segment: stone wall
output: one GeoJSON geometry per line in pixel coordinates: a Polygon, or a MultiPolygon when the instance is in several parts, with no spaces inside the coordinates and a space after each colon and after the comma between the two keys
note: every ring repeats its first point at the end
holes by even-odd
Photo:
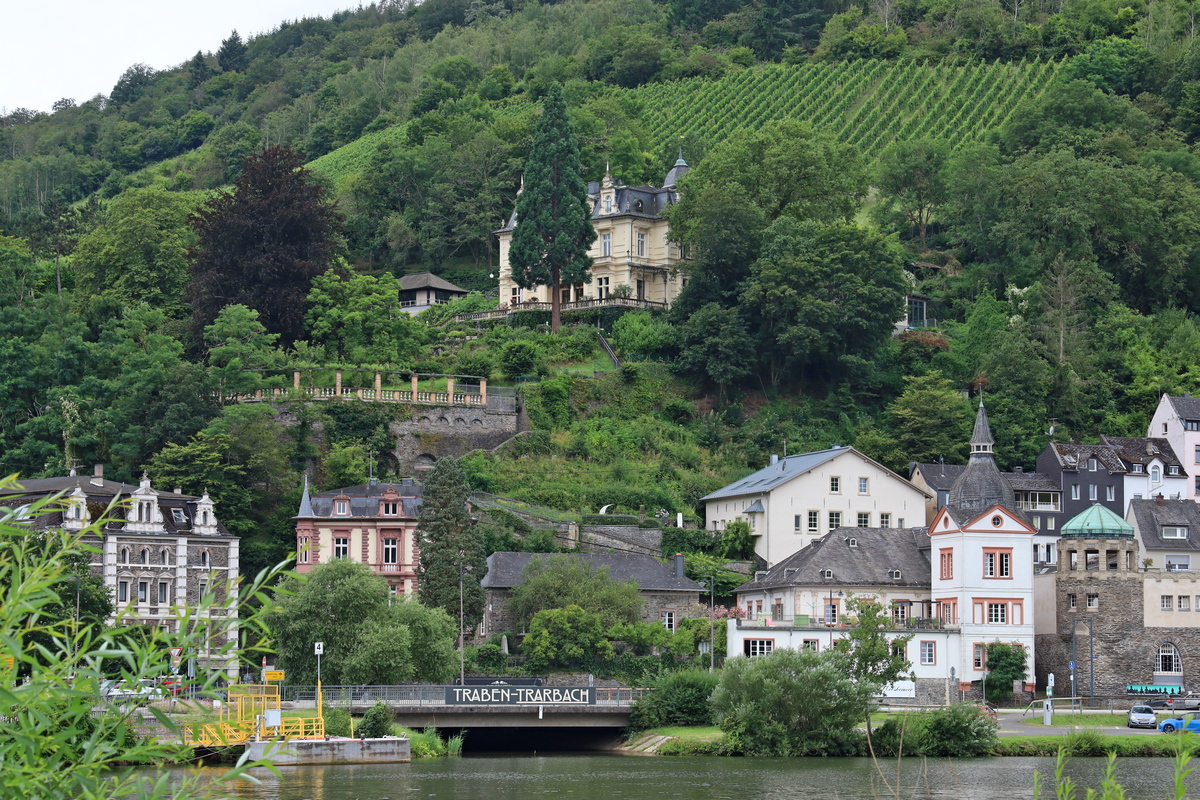
{"type": "Polygon", "coordinates": [[[478,449],[493,449],[513,437],[518,431],[518,417],[515,412],[465,407],[419,407],[411,407],[411,413],[398,416],[389,426],[390,432],[397,438],[394,453],[402,472],[417,472],[430,468],[438,459],[448,456],[459,457],[478,449]]]}
{"type": "MultiPolygon", "coordinates": [[[[676,626],[693,604],[699,603],[699,592],[654,592],[644,591],[641,595],[645,601],[643,616],[643,622],[659,623],[661,619],[660,614],[664,611],[674,611],[676,626]]],[[[507,601],[511,594],[507,589],[487,589],[485,593],[485,635],[490,638],[505,632],[520,633],[519,624],[513,615],[507,610],[507,601]]]]}
{"type": "Polygon", "coordinates": [[[579,552],[603,553],[611,549],[617,552],[632,552],[657,556],[661,555],[662,530],[658,528],[642,528],[632,525],[583,525],[580,529],[580,539],[578,548],[579,552]]]}

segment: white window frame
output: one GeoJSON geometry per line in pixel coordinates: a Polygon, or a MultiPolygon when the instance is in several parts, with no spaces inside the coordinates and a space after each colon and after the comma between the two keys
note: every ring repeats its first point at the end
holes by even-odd
{"type": "Polygon", "coordinates": [[[745,642],[749,657],[755,657],[769,655],[774,649],[774,641],[770,639],[746,639],[745,642]]]}
{"type": "Polygon", "coordinates": [[[169,584],[166,582],[160,582],[158,585],[158,598],[157,600],[160,605],[165,604],[169,602],[169,584]]]}
{"type": "Polygon", "coordinates": [[[1162,538],[1167,539],[1188,539],[1189,526],[1168,526],[1164,525],[1161,529],[1162,538]]]}
{"type": "Polygon", "coordinates": [[[1089,501],[1097,501],[1097,486],[1094,484],[1088,484],[1088,497],[1089,501]]]}
{"type": "Polygon", "coordinates": [[[118,584],[117,601],[120,603],[128,602],[129,596],[129,585],[128,581],[119,581],[118,584]]]}
{"type": "Polygon", "coordinates": [[[796,514],[794,517],[794,532],[799,533],[803,531],[802,522],[802,515],[796,514]]]}
{"type": "Polygon", "coordinates": [[[828,511],[829,530],[833,530],[836,528],[841,527],[842,523],[842,511],[828,511]]]}
{"type": "Polygon", "coordinates": [[[602,252],[602,256],[609,257],[612,255],[612,248],[611,233],[605,233],[601,235],[602,252]]]}
{"type": "Polygon", "coordinates": [[[1089,593],[1085,595],[1086,609],[1094,609],[1098,608],[1099,602],[1099,595],[1095,593],[1089,593]]]}
{"type": "Polygon", "coordinates": [[[816,510],[811,510],[808,512],[807,523],[807,530],[811,533],[817,533],[820,529],[820,512],[816,510]]]}
{"type": "Polygon", "coordinates": [[[675,612],[672,610],[660,610],[660,623],[669,631],[675,631],[675,612]]]}
{"type": "Polygon", "coordinates": [[[869,479],[866,477],[859,477],[858,481],[859,485],[858,490],[859,494],[869,494],[869,479]]]}
{"type": "Polygon", "coordinates": [[[920,641],[920,665],[936,665],[936,641],[920,641]]]}
{"type": "Polygon", "coordinates": [[[1007,603],[990,603],[986,603],[987,624],[1007,624],[1008,618],[1007,603]]]}
{"type": "Polygon", "coordinates": [[[1115,501],[1115,486],[1110,485],[1106,487],[1106,501],[1111,502],[1115,501]]]}
{"type": "Polygon", "coordinates": [[[1080,488],[1079,484],[1071,484],[1071,500],[1080,500],[1080,488]]]}
{"type": "Polygon", "coordinates": [[[350,537],[346,536],[347,537],[335,537],[334,542],[334,558],[349,558],[350,537]]]}
{"type": "Polygon", "coordinates": [[[636,235],[636,255],[643,258],[646,257],[647,251],[647,241],[648,237],[646,231],[638,231],[636,235]]]}
{"type": "Polygon", "coordinates": [[[857,512],[856,517],[857,527],[863,528],[867,528],[871,527],[871,523],[870,519],[871,515],[870,512],[857,512]]]}
{"type": "Polygon", "coordinates": [[[1160,610],[1165,611],[1172,611],[1174,608],[1174,595],[1160,595],[1160,610]]]}
{"type": "Polygon", "coordinates": [[[1181,595],[1177,597],[1177,609],[1182,612],[1190,611],[1191,595],[1181,595]]]}
{"type": "Polygon", "coordinates": [[[399,541],[398,537],[388,537],[383,539],[383,563],[391,565],[398,564],[399,545],[399,541]]]}
{"type": "Polygon", "coordinates": [[[841,489],[840,476],[830,476],[830,494],[841,494],[841,489]]]}
{"type": "Polygon", "coordinates": [[[303,537],[299,540],[298,555],[298,563],[305,564],[310,563],[310,549],[311,539],[307,537],[303,537]]]}
{"type": "Polygon", "coordinates": [[[881,512],[880,517],[880,527],[885,529],[891,527],[891,514],[888,512],[881,512]]]}

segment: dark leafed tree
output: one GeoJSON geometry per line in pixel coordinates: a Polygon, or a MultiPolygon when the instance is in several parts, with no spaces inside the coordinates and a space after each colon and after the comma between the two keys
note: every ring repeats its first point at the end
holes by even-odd
{"type": "Polygon", "coordinates": [[[113,105],[118,106],[134,102],[141,97],[145,90],[154,82],[155,70],[146,64],[139,63],[131,66],[122,75],[111,92],[110,99],[113,105]]]}
{"type": "Polygon", "coordinates": [[[530,157],[526,165],[523,190],[518,197],[516,205],[517,224],[511,241],[510,260],[514,280],[525,290],[543,284],[551,286],[552,310],[551,329],[557,332],[560,324],[560,286],[584,283],[588,280],[591,261],[586,252],[597,236],[590,222],[590,208],[580,162],[577,139],[568,117],[561,86],[555,83],[545,98],[530,157]]]}
{"type": "Polygon", "coordinates": [[[462,606],[466,630],[472,629],[482,617],[484,594],[479,582],[486,569],[486,556],[481,535],[467,509],[469,491],[461,465],[454,458],[442,458],[430,471],[424,484],[423,501],[418,523],[419,559],[419,598],[426,606],[443,609],[457,620],[460,612],[459,571],[462,564],[473,569],[464,575],[462,583],[462,606]]]}
{"type": "Polygon", "coordinates": [[[211,69],[205,56],[202,52],[198,51],[189,62],[187,66],[188,74],[188,84],[189,88],[194,89],[206,82],[213,74],[213,70],[211,69]]]}
{"type": "Polygon", "coordinates": [[[267,332],[280,334],[285,344],[303,337],[306,302],[313,278],[329,268],[341,228],[335,209],[325,198],[323,187],[309,182],[300,155],[285,148],[274,148],[244,157],[240,177],[235,181],[233,191],[212,197],[193,218],[199,233],[198,245],[191,250],[191,279],[189,295],[197,332],[213,321],[224,306],[241,303],[258,311],[267,332]]]}
{"type": "Polygon", "coordinates": [[[247,48],[237,31],[233,30],[230,36],[223,41],[217,53],[218,64],[224,72],[239,71],[245,69],[247,57],[247,48]]]}

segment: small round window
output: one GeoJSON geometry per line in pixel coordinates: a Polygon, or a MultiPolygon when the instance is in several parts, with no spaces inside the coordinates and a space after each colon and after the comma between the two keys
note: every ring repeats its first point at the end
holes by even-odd
{"type": "Polygon", "coordinates": [[[991,520],[993,526],[1000,527],[1003,523],[1003,518],[999,515],[994,515],[991,520]]]}

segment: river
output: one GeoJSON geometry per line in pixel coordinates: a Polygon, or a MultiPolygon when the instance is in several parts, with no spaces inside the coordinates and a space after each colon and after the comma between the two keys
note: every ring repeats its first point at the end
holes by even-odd
{"type": "MultiPolygon", "coordinates": [[[[277,776],[265,770],[257,773],[261,784],[239,783],[231,796],[248,800],[521,800],[551,796],[572,800],[795,800],[867,800],[949,798],[964,800],[1016,800],[1033,797],[1033,771],[1052,774],[1055,761],[1047,758],[990,758],[965,760],[905,759],[899,768],[899,789],[895,761],[875,765],[870,759],[667,757],[640,757],[588,753],[540,755],[523,753],[510,755],[491,754],[453,758],[419,759],[410,764],[366,766],[303,767],[282,768],[277,776]]],[[[1172,760],[1131,758],[1118,760],[1118,777],[1132,800],[1165,800],[1172,797],[1172,760]]],[[[1080,786],[1098,788],[1103,777],[1104,759],[1080,758],[1069,761],[1067,772],[1080,786]]],[[[1190,796],[1200,796],[1200,782],[1194,776],[1190,796]]],[[[1053,789],[1043,789],[1042,798],[1054,798],[1053,789]]]]}

